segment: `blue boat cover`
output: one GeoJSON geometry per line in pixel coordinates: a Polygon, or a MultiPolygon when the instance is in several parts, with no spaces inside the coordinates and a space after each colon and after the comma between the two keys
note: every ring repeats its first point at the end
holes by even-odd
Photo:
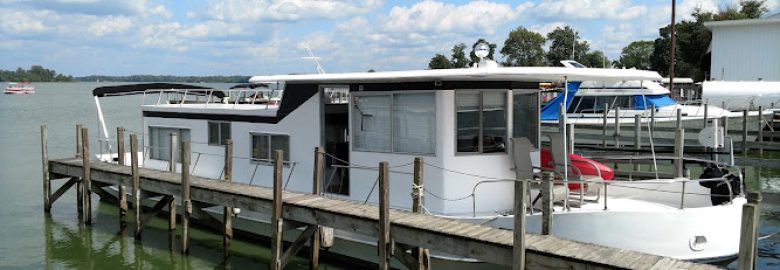
{"type": "MultiPolygon", "coordinates": [[[[565,95],[561,94],[549,102],[541,109],[540,120],[557,120],[559,115],[559,104],[562,103],[565,95]]],[[[573,99],[580,86],[581,82],[577,81],[569,81],[567,90],[568,94],[568,98],[565,104],[565,108],[568,108],[570,106],[573,99]]]]}
{"type": "Polygon", "coordinates": [[[669,95],[663,94],[661,95],[653,95],[641,96],[643,95],[634,96],[634,102],[636,110],[642,110],[652,108],[653,104],[657,108],[667,106],[675,105],[677,103],[668,96],[669,95]]]}

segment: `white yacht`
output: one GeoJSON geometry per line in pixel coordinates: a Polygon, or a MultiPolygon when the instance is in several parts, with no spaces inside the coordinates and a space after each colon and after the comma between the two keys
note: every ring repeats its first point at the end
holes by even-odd
{"type": "MultiPolygon", "coordinates": [[[[400,209],[411,209],[412,163],[415,157],[424,157],[424,209],[430,214],[508,229],[513,228],[513,186],[516,179],[531,179],[533,168],[545,165],[539,164],[540,120],[540,83],[547,82],[575,85],[579,81],[658,80],[661,76],[651,71],[602,69],[579,69],[548,67],[509,67],[362,73],[261,76],[252,77],[249,83],[265,83],[281,98],[274,102],[254,103],[244,98],[256,89],[217,90],[183,85],[152,84],[96,88],[93,93],[102,120],[99,97],[144,93],[143,118],[143,167],[167,170],[170,158],[170,133],[178,133],[180,139],[191,144],[191,174],[216,179],[222,178],[225,138],[234,141],[233,181],[269,187],[272,183],[272,149],[284,150],[284,189],[290,191],[310,193],[315,147],[322,146],[326,154],[324,196],[377,205],[377,164],[384,161],[390,163],[390,205],[400,209]]],[[[595,178],[572,173],[571,160],[556,158],[568,154],[562,144],[553,144],[552,151],[556,162],[558,181],[570,184],[557,186],[553,234],[562,238],[684,259],[699,260],[729,257],[737,254],[741,208],[745,200],[739,191],[720,196],[691,180],[683,178],[625,182],[606,181],[595,164],[595,178]],[[715,196],[725,197],[724,202],[712,203],[715,196]]],[[[375,245],[376,241],[344,231],[335,231],[339,241],[329,250],[355,256],[355,249],[345,251],[340,248],[351,245],[375,245]]],[[[527,231],[538,233],[542,229],[538,185],[532,184],[527,231]]],[[[376,260],[375,249],[364,249],[363,259],[376,260]]],[[[264,220],[262,216],[242,212],[241,218],[264,220]]],[[[438,254],[437,258],[451,260],[470,260],[438,254]]],[[[100,122],[104,138],[109,138],[105,123],[100,122]]],[[[703,181],[727,181],[722,176],[703,181]]],[[[561,138],[552,134],[552,140],[557,142],[561,138]]]]}

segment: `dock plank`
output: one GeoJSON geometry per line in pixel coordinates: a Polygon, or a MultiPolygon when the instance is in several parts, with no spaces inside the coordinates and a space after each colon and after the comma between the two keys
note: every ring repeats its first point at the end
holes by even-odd
{"type": "MultiPolygon", "coordinates": [[[[453,255],[467,257],[502,265],[512,265],[512,231],[505,230],[429,215],[421,215],[402,210],[390,209],[391,231],[394,240],[400,243],[427,248],[453,255]]],[[[552,236],[532,235],[525,235],[527,244],[526,259],[528,269],[613,269],[617,268],[656,269],[667,267],[694,267],[702,269],[718,269],[712,266],[683,262],[668,258],[565,240],[552,236]]],[[[324,197],[311,194],[285,191],[283,195],[283,218],[294,221],[331,227],[372,237],[377,237],[376,225],[379,218],[377,206],[362,203],[324,197]]],[[[190,177],[192,200],[205,203],[230,207],[237,207],[251,211],[271,213],[273,195],[270,188],[197,177],[190,177]]],[[[177,196],[181,193],[180,178],[178,174],[141,168],[139,172],[144,191],[177,196]]],[[[131,180],[130,167],[101,163],[94,163],[91,168],[93,181],[113,185],[122,184],[129,185],[131,180]]],[[[80,159],[49,160],[50,176],[80,177],[82,163],[80,159]]]]}

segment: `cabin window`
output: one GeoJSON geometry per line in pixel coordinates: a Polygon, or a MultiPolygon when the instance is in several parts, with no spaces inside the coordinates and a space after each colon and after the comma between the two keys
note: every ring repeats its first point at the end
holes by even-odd
{"type": "Polygon", "coordinates": [[[532,92],[530,93],[515,93],[513,96],[513,122],[512,129],[513,137],[525,137],[536,146],[538,146],[539,126],[539,92],[532,92]]]}
{"type": "MultiPolygon", "coordinates": [[[[179,143],[190,141],[190,130],[188,129],[161,127],[157,127],[149,126],[149,155],[150,159],[161,160],[165,160],[169,161],[171,158],[170,154],[171,148],[171,133],[177,133],[179,143]]],[[[177,147],[177,160],[181,155],[181,147],[177,147]]]]}
{"type": "Polygon", "coordinates": [[[502,91],[481,91],[479,92],[458,92],[456,95],[457,119],[457,152],[464,153],[483,153],[506,152],[507,117],[506,112],[506,92],[502,91]]]}
{"type": "Polygon", "coordinates": [[[281,150],[284,152],[283,161],[290,161],[289,140],[289,135],[273,134],[251,133],[252,146],[251,151],[251,156],[254,161],[272,161],[274,157],[272,153],[276,150],[281,150]]]}
{"type": "Polygon", "coordinates": [[[352,143],[354,151],[398,153],[431,154],[435,153],[435,97],[433,92],[426,92],[422,93],[396,93],[380,95],[368,94],[354,96],[352,109],[352,131],[354,139],[352,143]]]}
{"type": "Polygon", "coordinates": [[[208,141],[209,145],[224,145],[225,141],[226,140],[231,138],[231,126],[229,122],[208,122],[208,141]]]}

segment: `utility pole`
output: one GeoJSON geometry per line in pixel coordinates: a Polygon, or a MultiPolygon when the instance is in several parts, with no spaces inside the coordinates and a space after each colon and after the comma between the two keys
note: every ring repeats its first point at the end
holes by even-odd
{"type": "Polygon", "coordinates": [[[670,61],[669,82],[669,89],[673,98],[678,96],[674,90],[674,82],[675,58],[676,36],[675,32],[676,24],[675,16],[676,10],[676,1],[672,0],[672,6],[671,29],[670,61]]]}

